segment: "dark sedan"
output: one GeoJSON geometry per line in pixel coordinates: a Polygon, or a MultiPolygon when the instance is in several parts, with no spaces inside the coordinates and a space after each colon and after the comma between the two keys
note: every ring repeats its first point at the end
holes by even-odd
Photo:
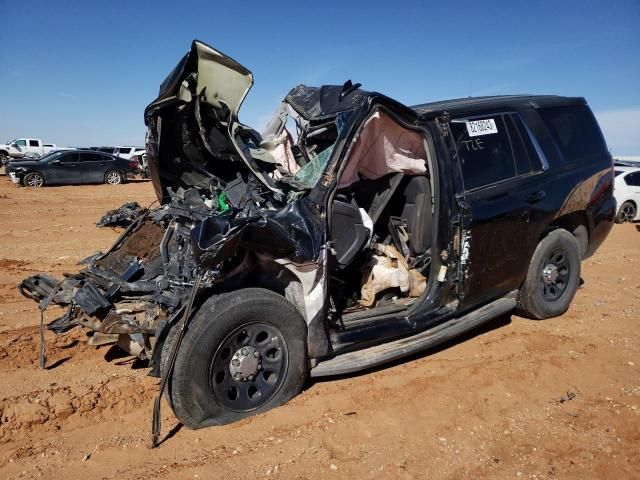
{"type": "Polygon", "coordinates": [[[9,175],[14,183],[34,187],[40,187],[44,185],[65,184],[99,183],[118,184],[123,183],[128,178],[134,176],[138,168],[137,162],[123,159],[106,153],[86,150],[79,150],[75,151],[57,151],[39,159],[31,161],[12,162],[7,166],[9,175]]]}

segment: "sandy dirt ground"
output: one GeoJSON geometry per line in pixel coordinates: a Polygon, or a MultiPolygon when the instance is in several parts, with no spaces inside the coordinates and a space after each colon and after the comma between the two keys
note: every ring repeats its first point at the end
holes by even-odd
{"type": "MultiPolygon", "coordinates": [[[[57,338],[47,331],[49,369],[38,369],[38,311],[35,303],[21,297],[14,286],[25,276],[39,272],[74,272],[78,260],[111,244],[119,232],[94,226],[104,211],[134,199],[145,205],[155,200],[150,183],[140,182],[117,186],[71,186],[36,189],[15,188],[5,176],[0,177],[0,478],[92,479],[105,478],[139,479],[250,478],[318,479],[329,478],[432,479],[522,478],[531,479],[623,479],[640,477],[640,226],[617,225],[599,252],[583,264],[584,284],[567,315],[538,323],[509,315],[445,347],[363,374],[310,383],[302,394],[283,407],[229,426],[193,431],[181,428],[165,403],[162,412],[164,442],[157,450],[148,449],[152,405],[158,383],[139,362],[117,353],[115,348],[88,346],[86,333],[77,329],[57,338]]],[[[46,317],[51,321],[59,313],[51,308],[46,317]]]]}

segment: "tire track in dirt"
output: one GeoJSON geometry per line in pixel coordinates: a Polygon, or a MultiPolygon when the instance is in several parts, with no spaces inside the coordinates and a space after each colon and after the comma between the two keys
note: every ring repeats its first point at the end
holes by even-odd
{"type": "Polygon", "coordinates": [[[81,384],[70,386],[61,386],[55,385],[21,395],[0,400],[0,443],[18,440],[33,435],[42,436],[48,433],[70,430],[91,423],[97,423],[129,412],[147,403],[157,390],[157,382],[129,376],[101,380],[95,384],[81,384]]]}

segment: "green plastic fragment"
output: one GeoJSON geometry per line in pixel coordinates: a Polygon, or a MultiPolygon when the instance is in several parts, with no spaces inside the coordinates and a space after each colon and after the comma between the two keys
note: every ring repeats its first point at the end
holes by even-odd
{"type": "Polygon", "coordinates": [[[227,197],[226,192],[222,191],[217,197],[218,209],[219,212],[223,213],[230,209],[230,208],[227,202],[227,197]]]}

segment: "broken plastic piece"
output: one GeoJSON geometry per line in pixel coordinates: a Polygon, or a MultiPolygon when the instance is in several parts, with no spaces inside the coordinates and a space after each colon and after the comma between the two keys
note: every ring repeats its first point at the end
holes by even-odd
{"type": "Polygon", "coordinates": [[[127,202],[117,209],[110,210],[95,224],[99,227],[126,227],[132,224],[144,211],[137,202],[127,202]]]}

